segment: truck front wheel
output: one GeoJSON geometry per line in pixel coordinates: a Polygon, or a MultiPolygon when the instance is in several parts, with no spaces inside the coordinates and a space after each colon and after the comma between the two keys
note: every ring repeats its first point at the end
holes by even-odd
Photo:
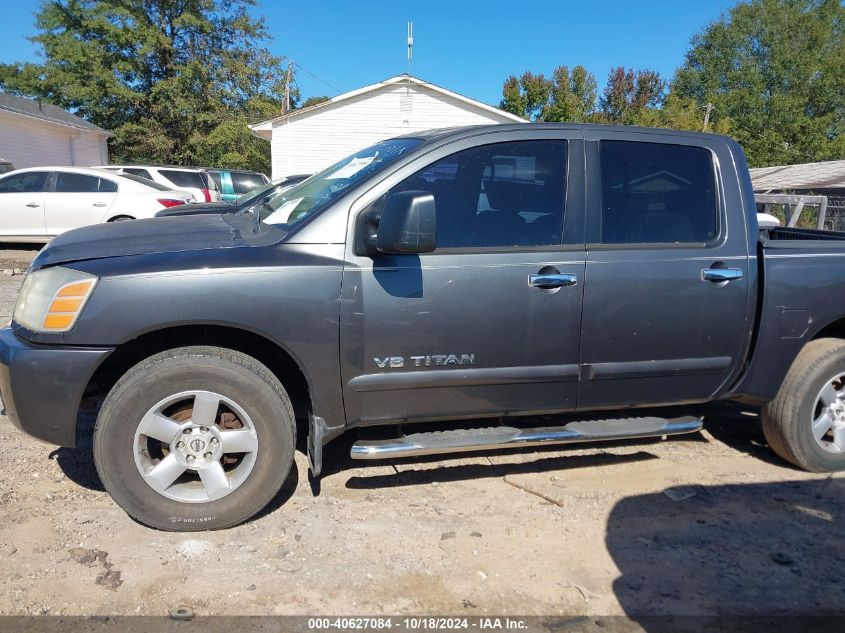
{"type": "Polygon", "coordinates": [[[292,466],[295,443],[295,421],[289,397],[276,377],[260,362],[239,352],[214,347],[184,347],[156,354],[131,368],[110,391],[99,414],[94,433],[94,457],[99,476],[110,495],[128,514],[140,522],[159,529],[177,531],[207,530],[234,526],[261,510],[279,491],[292,466]]]}
{"type": "Polygon", "coordinates": [[[845,340],[825,338],[809,342],[795,359],[775,398],[763,408],[762,418],[764,434],[771,448],[788,461],[811,472],[827,472],[845,470],[845,340]]]}

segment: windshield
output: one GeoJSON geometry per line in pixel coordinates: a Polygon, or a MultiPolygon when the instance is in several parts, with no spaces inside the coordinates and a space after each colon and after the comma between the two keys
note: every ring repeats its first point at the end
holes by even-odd
{"type": "Polygon", "coordinates": [[[168,187],[149,179],[127,173],[122,173],[117,176],[138,183],[159,191],[171,191],[172,187],[168,187]]]}
{"type": "Polygon", "coordinates": [[[271,200],[262,203],[259,208],[260,220],[269,224],[295,224],[319,211],[340,195],[348,188],[361,182],[382,170],[403,155],[421,144],[422,139],[396,139],[382,142],[360,151],[344,159],[271,200]]]}

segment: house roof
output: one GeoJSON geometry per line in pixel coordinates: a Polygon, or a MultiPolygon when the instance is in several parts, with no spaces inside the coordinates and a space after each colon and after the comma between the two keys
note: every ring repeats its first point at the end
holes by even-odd
{"type": "Polygon", "coordinates": [[[0,110],[6,111],[77,129],[98,132],[111,136],[111,133],[57,106],[42,101],[12,95],[0,91],[0,110]]]}
{"type": "Polygon", "coordinates": [[[289,121],[308,116],[318,110],[391,85],[412,84],[452,98],[465,104],[503,118],[508,121],[519,122],[527,122],[523,118],[490,105],[475,100],[412,76],[406,75],[401,75],[339,95],[328,100],[303,109],[295,110],[249,126],[252,131],[272,129],[274,123],[278,121],[289,121]]]}
{"type": "Polygon", "coordinates": [[[754,190],[760,192],[791,190],[805,190],[839,188],[845,188],[845,160],[830,161],[750,169],[754,190]]]}

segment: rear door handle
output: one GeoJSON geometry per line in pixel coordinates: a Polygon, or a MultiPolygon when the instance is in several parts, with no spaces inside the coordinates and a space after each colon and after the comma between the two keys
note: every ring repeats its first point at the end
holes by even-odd
{"type": "Polygon", "coordinates": [[[32,202],[25,205],[25,206],[29,208],[36,208],[40,207],[40,205],[36,203],[32,202]]]}
{"type": "Polygon", "coordinates": [[[702,270],[702,280],[717,283],[741,279],[743,276],[743,270],[738,268],[707,268],[702,270]]]}
{"type": "Polygon", "coordinates": [[[95,207],[103,207],[107,206],[107,203],[101,202],[97,202],[93,203],[94,208],[95,207]]]}
{"type": "Polygon", "coordinates": [[[577,283],[577,277],[575,274],[561,273],[553,274],[532,274],[528,276],[528,285],[533,288],[548,289],[576,285],[577,283]]]}

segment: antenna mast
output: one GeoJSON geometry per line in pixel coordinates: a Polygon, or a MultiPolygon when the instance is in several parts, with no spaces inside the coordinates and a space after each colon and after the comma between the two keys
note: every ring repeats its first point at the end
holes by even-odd
{"type": "Polygon", "coordinates": [[[407,42],[408,71],[408,76],[410,81],[411,74],[412,56],[412,51],[414,42],[413,33],[413,22],[409,21],[408,23],[407,42]]]}

